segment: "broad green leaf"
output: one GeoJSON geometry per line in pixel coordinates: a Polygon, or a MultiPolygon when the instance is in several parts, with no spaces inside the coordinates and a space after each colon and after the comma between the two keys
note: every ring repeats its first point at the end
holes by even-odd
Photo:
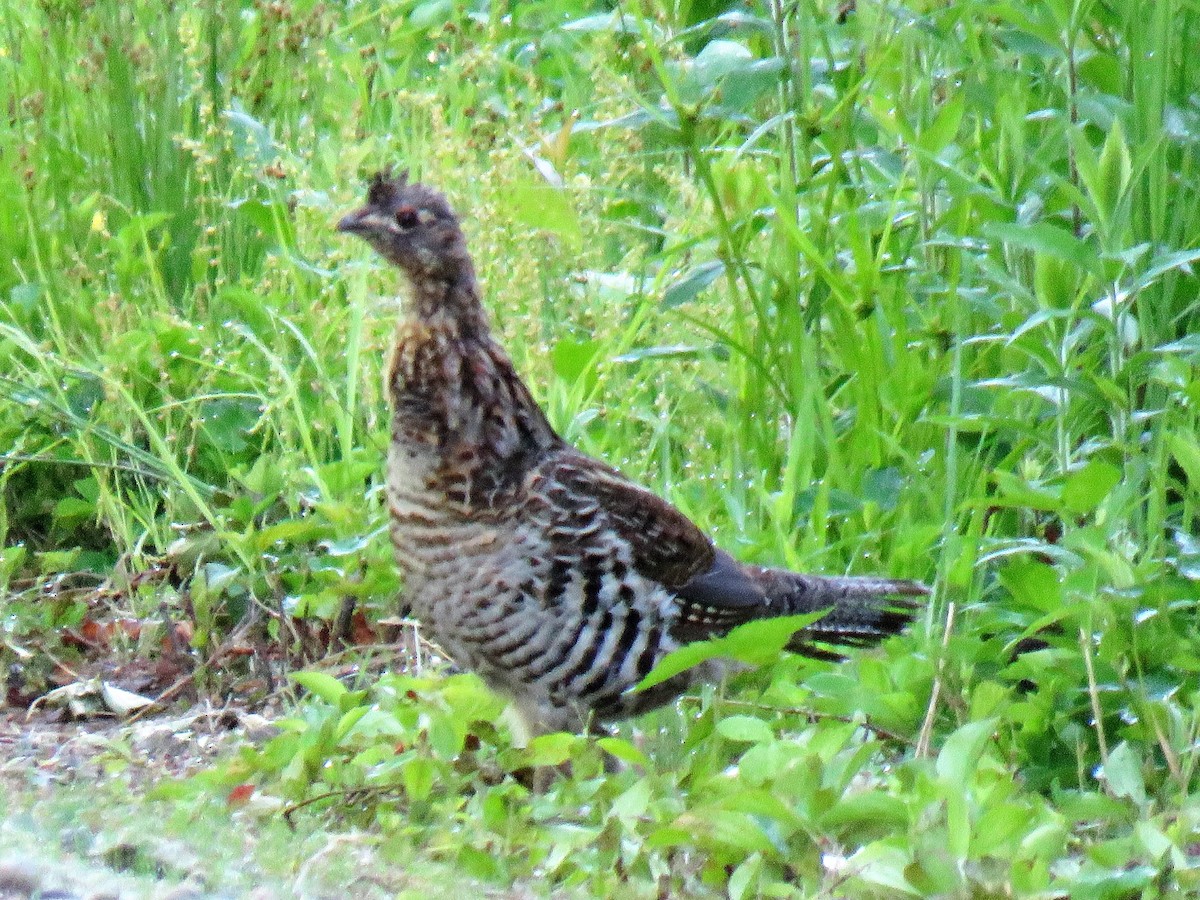
{"type": "Polygon", "coordinates": [[[1121,471],[1108,463],[1098,460],[1091,460],[1084,467],[1069,474],[1062,492],[1062,501],[1072,511],[1080,514],[1091,512],[1097,507],[1121,480],[1121,471]]]}
{"type": "Polygon", "coordinates": [[[769,91],[777,89],[782,74],[788,70],[785,62],[777,56],[765,59],[755,60],[738,69],[730,72],[725,78],[721,87],[721,100],[724,107],[731,110],[744,110],[769,91]]]}
{"type": "Polygon", "coordinates": [[[94,504],[80,498],[67,496],[61,499],[54,505],[53,516],[56,521],[70,525],[96,516],[96,508],[94,504]]]}
{"type": "Polygon", "coordinates": [[[314,540],[328,533],[328,526],[309,517],[302,519],[286,519],[264,528],[255,535],[255,545],[260,552],[265,550],[280,542],[303,543],[314,540]]]}
{"type": "Polygon", "coordinates": [[[467,723],[440,712],[432,712],[429,717],[429,721],[427,731],[432,749],[439,758],[445,760],[451,760],[461,752],[464,743],[467,723]]]}
{"type": "Polygon", "coordinates": [[[829,610],[820,610],[812,613],[756,620],[737,627],[722,639],[722,655],[753,665],[761,665],[775,659],[795,634],[824,616],[829,610]]]}
{"type": "Polygon", "coordinates": [[[1006,506],[1024,507],[1030,509],[1050,511],[1057,511],[1062,505],[1057,486],[1030,484],[1014,473],[998,469],[991,474],[999,489],[1000,497],[1006,506]]]}
{"type": "Polygon", "coordinates": [[[1034,278],[1035,292],[1039,301],[1049,307],[1066,312],[1070,311],[1076,298],[1079,273],[1078,267],[1067,261],[1045,254],[1036,254],[1034,262],[1034,278]]]}
{"type": "Polygon", "coordinates": [[[755,57],[747,47],[733,40],[717,39],[709,42],[694,59],[683,64],[679,84],[679,92],[683,102],[692,103],[700,101],[705,95],[710,94],[721,80],[732,73],[745,69],[755,61],[755,57]]]}
{"type": "Polygon", "coordinates": [[[1095,199],[1106,214],[1112,214],[1131,179],[1132,165],[1129,148],[1126,142],[1119,117],[1114,122],[1107,136],[1098,161],[1098,184],[1092,187],[1094,192],[1099,191],[1095,199]]]}
{"type": "Polygon", "coordinates": [[[276,155],[277,148],[268,128],[263,122],[248,113],[240,101],[235,98],[224,114],[234,137],[234,150],[239,158],[255,165],[265,165],[276,155]]]}
{"type": "Polygon", "coordinates": [[[762,865],[762,854],[754,853],[739,865],[730,876],[727,887],[729,900],[742,900],[751,894],[757,882],[762,865]]]}
{"type": "Polygon", "coordinates": [[[991,739],[998,721],[995,717],[970,723],[959,728],[946,739],[936,761],[935,769],[939,777],[951,785],[963,788],[970,783],[979,759],[986,745],[991,739]]]}
{"type": "Polygon", "coordinates": [[[1127,741],[1121,741],[1109,754],[1108,759],[1103,768],[1103,777],[1114,795],[1130,799],[1141,806],[1146,800],[1146,789],[1142,772],[1142,760],[1140,755],[1127,741]]]}
{"type": "Polygon", "coordinates": [[[576,211],[569,194],[565,190],[545,184],[526,182],[519,182],[506,189],[505,197],[515,219],[525,225],[557,235],[569,247],[576,248],[582,244],[582,233],[576,211]]]}
{"type": "Polygon", "coordinates": [[[1071,234],[1067,229],[1044,222],[1026,226],[1013,223],[990,223],[984,226],[983,231],[988,238],[1010,245],[1070,262],[1089,271],[1098,265],[1099,260],[1096,254],[1087,243],[1071,234]]]}
{"type": "Polygon", "coordinates": [[[1135,826],[1135,832],[1139,841],[1151,857],[1156,860],[1162,860],[1175,846],[1174,842],[1164,832],[1148,821],[1140,821],[1135,826]]]}
{"type": "Polygon", "coordinates": [[[465,844],[458,846],[457,855],[458,868],[472,877],[487,882],[494,882],[500,880],[504,871],[500,859],[494,850],[484,851],[465,844]]]}
{"type": "MultiPolygon", "coordinates": [[[[1147,268],[1138,274],[1131,287],[1131,291],[1141,290],[1158,281],[1162,275],[1170,271],[1181,270],[1189,272],[1193,263],[1200,262],[1200,248],[1167,252],[1155,255],[1151,260],[1147,268]]],[[[1182,339],[1196,338],[1196,335],[1187,335],[1182,339]]],[[[1166,350],[1162,346],[1159,350],[1166,350]]]]}
{"type": "Polygon", "coordinates": [[[868,884],[884,888],[887,893],[875,892],[875,896],[910,896],[923,897],[929,895],[916,888],[905,873],[911,862],[910,849],[879,841],[867,845],[851,856],[844,864],[847,871],[858,873],[858,877],[868,884]]]}
{"type": "Polygon", "coordinates": [[[599,341],[591,340],[578,341],[570,338],[563,338],[557,341],[551,353],[551,363],[556,374],[569,384],[573,384],[590,371],[593,377],[588,380],[594,381],[594,362],[602,347],[599,341]]]}
{"type": "Polygon", "coordinates": [[[661,683],[705,661],[723,655],[718,641],[690,643],[667,654],[637,686],[637,690],[644,690],[661,683]]]}
{"type": "Polygon", "coordinates": [[[335,741],[340,742],[348,735],[370,710],[368,705],[359,705],[346,710],[339,719],[334,733],[335,741]]]}
{"type": "Polygon", "coordinates": [[[342,696],[347,693],[347,688],[339,681],[328,673],[313,671],[290,672],[289,678],[310,693],[327,703],[335,706],[342,696]]]}
{"type": "Polygon", "coordinates": [[[435,767],[433,760],[420,756],[415,756],[405,762],[401,773],[406,792],[412,800],[424,800],[429,797],[434,783],[435,767]]]}
{"type": "Polygon", "coordinates": [[[335,557],[349,556],[360,552],[370,545],[370,536],[361,535],[339,540],[322,540],[319,545],[328,555],[335,557]]]}
{"type": "Polygon", "coordinates": [[[776,848],[755,818],[749,814],[730,810],[708,808],[695,810],[689,815],[698,818],[697,827],[712,840],[728,847],[733,847],[748,852],[772,853],[776,848]]]}
{"type": "Polygon", "coordinates": [[[644,690],[662,682],[707,660],[717,658],[730,658],[753,665],[760,665],[770,661],[779,655],[792,636],[826,614],[827,609],[808,614],[757,620],[739,626],[723,637],[703,642],[688,644],[666,655],[638,685],[637,690],[644,690]]]}
{"type": "Polygon", "coordinates": [[[639,779],[628,789],[612,801],[611,812],[616,818],[624,820],[633,820],[645,814],[651,799],[650,781],[644,779],[639,779]]]}
{"type": "Polygon", "coordinates": [[[906,480],[898,468],[891,467],[868,470],[864,475],[862,483],[862,492],[864,500],[873,502],[885,511],[890,511],[896,508],[899,499],[906,485],[906,480]]]}
{"type": "Polygon", "coordinates": [[[772,741],[774,736],[772,729],[767,723],[760,719],[751,716],[741,715],[735,715],[724,718],[717,723],[716,730],[727,739],[738,742],[765,743],[772,741]]]}
{"type": "Polygon", "coordinates": [[[823,827],[828,828],[863,825],[879,829],[903,829],[909,822],[909,812],[904,799],[878,791],[864,791],[844,798],[828,808],[820,812],[820,820],[823,827]]]}
{"type": "Polygon", "coordinates": [[[451,20],[454,9],[453,0],[427,0],[427,2],[420,3],[414,7],[409,15],[409,24],[413,27],[419,29],[430,29],[442,26],[451,20]]]}
{"type": "Polygon", "coordinates": [[[596,740],[596,744],[603,750],[621,761],[647,769],[652,768],[652,763],[649,757],[641,750],[625,739],[616,737],[604,737],[596,740]]]}
{"type": "Polygon", "coordinates": [[[563,732],[556,732],[535,737],[530,740],[527,750],[530,764],[536,766],[554,766],[559,765],[569,759],[573,748],[578,740],[577,736],[563,732]]]}

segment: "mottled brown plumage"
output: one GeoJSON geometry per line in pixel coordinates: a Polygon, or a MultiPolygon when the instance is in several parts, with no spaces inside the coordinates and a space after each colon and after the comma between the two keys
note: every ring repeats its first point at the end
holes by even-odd
{"type": "Polygon", "coordinates": [[[749,620],[823,610],[830,612],[794,638],[790,649],[820,657],[835,657],[826,645],[866,646],[902,629],[925,587],[907,580],[810,576],[738,563],[674,507],[602,463],[579,453],[557,435],[489,331],[469,253],[456,217],[440,192],[381,172],[371,180],[367,205],[340,221],[339,230],[359,235],[406,275],[412,292],[407,316],[399,326],[386,384],[393,411],[388,481],[392,537],[410,608],[432,637],[453,658],[511,699],[531,731],[578,730],[668,703],[697,678],[712,677],[718,663],[684,673],[644,692],[631,690],[664,655],[684,643],[719,635],[749,620]]]}

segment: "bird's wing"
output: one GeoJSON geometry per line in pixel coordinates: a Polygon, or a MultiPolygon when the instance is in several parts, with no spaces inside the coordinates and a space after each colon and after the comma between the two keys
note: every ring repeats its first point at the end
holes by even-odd
{"type": "Polygon", "coordinates": [[[732,626],[756,617],[768,608],[767,596],[746,569],[727,553],[715,547],[706,534],[670,503],[632,482],[607,465],[571,450],[551,457],[534,475],[542,480],[539,492],[553,504],[561,515],[574,515],[598,506],[604,520],[630,548],[633,566],[641,576],[662,585],[677,596],[681,614],[675,628],[677,638],[685,641],[698,640],[728,631],[732,626]]]}

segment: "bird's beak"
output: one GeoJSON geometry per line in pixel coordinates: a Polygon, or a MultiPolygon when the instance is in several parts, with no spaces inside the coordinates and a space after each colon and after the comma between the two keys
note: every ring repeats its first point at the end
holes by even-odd
{"type": "Polygon", "coordinates": [[[362,230],[364,220],[370,211],[367,207],[350,213],[344,216],[338,223],[336,227],[338,232],[351,233],[355,233],[362,230]]]}

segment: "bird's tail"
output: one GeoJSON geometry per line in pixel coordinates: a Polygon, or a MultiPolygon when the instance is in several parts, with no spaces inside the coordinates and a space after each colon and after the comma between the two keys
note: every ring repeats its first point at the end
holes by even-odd
{"type": "Polygon", "coordinates": [[[806,575],[775,568],[748,567],[766,595],[772,616],[795,615],[829,609],[827,614],[793,637],[787,648],[810,656],[839,659],[839,654],[813,646],[823,644],[850,647],[871,646],[904,629],[921,605],[916,599],[929,593],[929,588],[919,582],[873,577],[834,577],[806,575]]]}

